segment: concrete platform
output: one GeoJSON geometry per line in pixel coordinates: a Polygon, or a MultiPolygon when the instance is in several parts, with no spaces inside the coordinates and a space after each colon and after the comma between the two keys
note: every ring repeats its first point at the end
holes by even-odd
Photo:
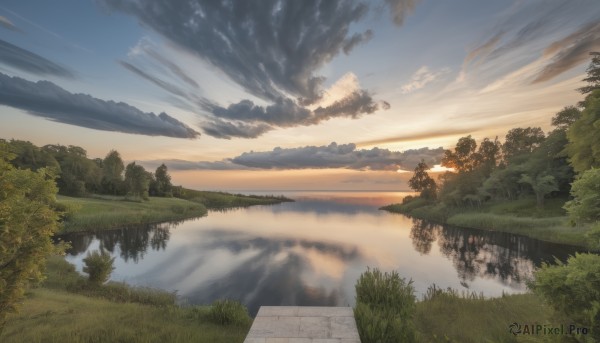
{"type": "Polygon", "coordinates": [[[361,343],[355,321],[352,308],[348,307],[326,307],[272,306],[261,306],[244,343],[361,343]]]}

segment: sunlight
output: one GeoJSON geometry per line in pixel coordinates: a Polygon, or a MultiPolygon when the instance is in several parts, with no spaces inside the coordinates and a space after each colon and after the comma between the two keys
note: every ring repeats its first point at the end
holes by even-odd
{"type": "Polygon", "coordinates": [[[439,164],[437,164],[428,170],[431,172],[447,172],[445,171],[453,172],[455,171],[454,168],[448,168],[443,166],[439,164]]]}

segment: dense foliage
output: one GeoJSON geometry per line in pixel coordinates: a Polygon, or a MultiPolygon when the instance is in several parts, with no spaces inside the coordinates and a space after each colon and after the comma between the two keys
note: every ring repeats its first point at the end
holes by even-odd
{"type": "Polygon", "coordinates": [[[414,342],[416,338],[413,323],[413,318],[415,310],[415,291],[411,281],[406,282],[397,272],[383,273],[377,269],[369,269],[359,277],[356,283],[356,305],[354,312],[360,337],[363,343],[391,342],[414,342]]]}
{"type": "Polygon", "coordinates": [[[35,171],[44,168],[55,173],[59,194],[80,197],[92,194],[125,195],[135,199],[147,200],[149,196],[171,197],[176,196],[181,196],[182,188],[173,186],[166,165],[161,164],[154,173],[146,171],[144,167],[134,162],[125,165],[118,151],[112,150],[102,159],[98,158],[94,159],[89,158],[85,149],[77,146],[47,145],[40,148],[27,141],[14,140],[6,141],[0,139],[14,157],[9,163],[16,168],[35,171]]]}
{"type": "MultiPolygon", "coordinates": [[[[57,190],[54,180],[53,170],[36,165],[36,171],[21,169],[17,169],[8,162],[15,156],[8,151],[8,146],[0,141],[0,331],[2,330],[7,313],[16,309],[18,302],[22,297],[27,286],[43,279],[42,273],[47,256],[59,251],[60,247],[54,245],[51,238],[58,229],[58,222],[59,216],[53,207],[57,190]]],[[[30,163],[35,164],[37,160],[31,158],[30,163]]],[[[42,154],[38,151],[32,154],[42,154]]]]}
{"type": "Polygon", "coordinates": [[[535,283],[531,284],[532,289],[558,310],[567,314],[579,325],[588,328],[595,341],[600,340],[600,256],[593,254],[577,254],[568,259],[566,265],[557,260],[555,265],[544,264],[536,273],[535,283]]]}
{"type": "Polygon", "coordinates": [[[92,254],[88,252],[87,256],[83,260],[84,264],[83,271],[89,275],[89,281],[93,284],[100,285],[105,283],[109,279],[110,275],[114,269],[113,265],[115,258],[104,252],[93,251],[92,254]]]}

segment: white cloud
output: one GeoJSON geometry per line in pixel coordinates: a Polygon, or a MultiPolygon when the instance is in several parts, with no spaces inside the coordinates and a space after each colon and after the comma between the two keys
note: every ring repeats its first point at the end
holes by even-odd
{"type": "Polygon", "coordinates": [[[442,76],[450,72],[450,68],[444,68],[437,71],[432,71],[426,66],[421,66],[412,76],[409,82],[403,85],[400,90],[402,94],[407,94],[423,88],[427,85],[437,80],[442,76]]]}

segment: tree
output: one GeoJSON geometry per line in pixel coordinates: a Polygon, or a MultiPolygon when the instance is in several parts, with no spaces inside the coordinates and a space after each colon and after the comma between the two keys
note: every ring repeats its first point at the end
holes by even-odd
{"type": "Polygon", "coordinates": [[[496,136],[496,140],[492,141],[488,138],[484,138],[480,143],[478,151],[474,157],[477,161],[475,162],[475,166],[483,169],[483,173],[485,177],[488,177],[492,171],[497,165],[500,159],[501,145],[496,136]]]}
{"type": "Polygon", "coordinates": [[[15,154],[15,158],[10,161],[16,168],[25,169],[30,169],[34,171],[44,167],[54,168],[58,171],[60,168],[58,163],[54,157],[49,153],[41,149],[28,141],[12,140],[8,143],[11,152],[15,154]]]}
{"type": "Polygon", "coordinates": [[[173,197],[172,190],[171,178],[168,172],[167,168],[165,164],[161,164],[156,170],[155,175],[154,173],[156,184],[156,191],[158,196],[173,197]]]}
{"type": "Polygon", "coordinates": [[[566,132],[574,122],[576,122],[581,116],[581,111],[577,107],[573,106],[567,106],[556,114],[552,119],[551,124],[556,127],[557,130],[565,131],[566,132]]]}
{"type": "Polygon", "coordinates": [[[117,195],[120,191],[122,187],[123,179],[124,164],[119,153],[115,150],[111,150],[106,156],[102,162],[102,170],[103,174],[102,181],[102,187],[104,192],[110,194],[117,195]]]}
{"type": "Polygon", "coordinates": [[[429,168],[425,162],[422,160],[416,167],[412,178],[408,182],[410,187],[415,191],[420,192],[420,196],[427,199],[435,199],[436,191],[436,184],[434,180],[428,175],[427,171],[429,168]]]}
{"type": "Polygon", "coordinates": [[[527,174],[522,174],[521,178],[518,183],[522,183],[529,184],[534,192],[536,196],[536,203],[538,208],[543,208],[544,204],[544,200],[547,195],[554,191],[558,190],[558,186],[556,180],[553,175],[544,174],[540,174],[533,177],[527,174]]]}
{"type": "Polygon", "coordinates": [[[475,154],[477,146],[476,141],[470,136],[460,138],[455,147],[454,151],[448,150],[444,150],[444,156],[442,159],[442,166],[453,168],[459,172],[470,171],[474,169],[478,159],[475,154]]]}
{"type": "Polygon", "coordinates": [[[574,199],[566,203],[564,208],[565,208],[574,222],[594,222],[600,221],[600,169],[592,168],[582,173],[580,177],[572,183],[571,194],[574,199]]]}
{"type": "Polygon", "coordinates": [[[137,197],[144,199],[148,198],[149,185],[149,181],[147,173],[145,169],[141,165],[137,165],[133,162],[126,166],[125,171],[125,186],[128,194],[137,197]]]}
{"type": "Polygon", "coordinates": [[[10,312],[16,310],[18,302],[23,296],[25,288],[42,280],[46,257],[51,254],[59,252],[61,248],[54,245],[51,239],[58,229],[58,215],[52,208],[57,191],[53,172],[49,169],[41,168],[36,171],[16,169],[8,162],[15,156],[9,152],[6,144],[0,143],[0,332],[4,326],[6,315],[10,312]]]}
{"type": "Polygon", "coordinates": [[[505,142],[502,147],[502,151],[505,161],[509,161],[513,158],[519,155],[530,153],[542,144],[545,138],[544,132],[538,127],[529,127],[525,128],[516,128],[509,130],[505,138],[505,142]]]}
{"type": "Polygon", "coordinates": [[[600,89],[594,91],[586,98],[585,105],[580,117],[572,124],[567,132],[567,136],[569,143],[566,148],[569,157],[569,161],[576,172],[580,173],[593,167],[600,168],[600,89]]]}
{"type": "Polygon", "coordinates": [[[577,90],[583,94],[592,93],[594,91],[600,89],[600,52],[589,52],[592,57],[592,61],[587,69],[587,77],[582,80],[585,81],[589,84],[577,90]]]}

